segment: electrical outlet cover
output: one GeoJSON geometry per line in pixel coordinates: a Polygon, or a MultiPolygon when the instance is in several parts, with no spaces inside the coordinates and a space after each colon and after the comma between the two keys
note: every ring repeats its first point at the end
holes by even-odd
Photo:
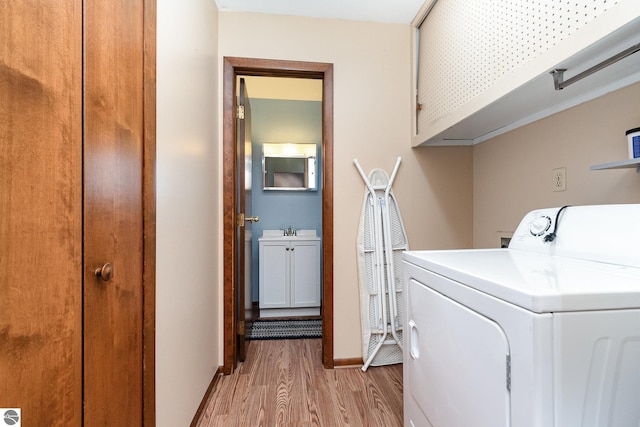
{"type": "Polygon", "coordinates": [[[566,168],[564,167],[553,169],[553,191],[555,192],[566,191],[566,168]]]}

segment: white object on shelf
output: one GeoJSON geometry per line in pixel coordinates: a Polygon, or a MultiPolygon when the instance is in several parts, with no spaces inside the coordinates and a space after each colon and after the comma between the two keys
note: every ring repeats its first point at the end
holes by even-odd
{"type": "Polygon", "coordinates": [[[284,236],[282,230],[265,230],[259,241],[259,283],[260,317],[307,316],[320,314],[320,239],[316,234],[315,230],[297,230],[297,236],[284,236]]]}
{"type": "Polygon", "coordinates": [[[635,128],[627,131],[626,134],[628,140],[629,156],[630,159],[640,159],[640,128],[635,128]]]}

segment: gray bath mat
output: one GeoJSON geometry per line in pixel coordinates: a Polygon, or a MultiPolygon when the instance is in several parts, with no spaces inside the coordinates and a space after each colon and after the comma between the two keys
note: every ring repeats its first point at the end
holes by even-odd
{"type": "Polygon", "coordinates": [[[246,338],[254,340],[285,339],[312,338],[322,338],[322,319],[312,319],[310,320],[262,320],[254,321],[246,338]]]}

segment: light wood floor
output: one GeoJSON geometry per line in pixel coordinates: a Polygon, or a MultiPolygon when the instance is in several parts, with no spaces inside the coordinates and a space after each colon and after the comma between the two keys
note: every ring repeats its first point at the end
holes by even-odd
{"type": "Polygon", "coordinates": [[[202,416],[199,427],[229,426],[240,427],[270,426],[296,427],[319,426],[336,427],[340,426],[385,427],[402,426],[402,364],[382,367],[371,367],[364,373],[359,367],[325,370],[321,363],[321,339],[285,340],[250,341],[247,359],[233,374],[220,379],[202,416]]]}

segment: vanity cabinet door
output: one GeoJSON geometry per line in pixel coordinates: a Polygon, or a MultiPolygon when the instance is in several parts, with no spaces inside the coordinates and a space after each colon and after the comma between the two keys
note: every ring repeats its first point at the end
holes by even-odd
{"type": "Polygon", "coordinates": [[[260,309],[290,307],[290,259],[289,255],[290,249],[290,245],[288,241],[282,241],[278,242],[260,242],[259,250],[260,298],[260,309]]]}
{"type": "Polygon", "coordinates": [[[316,307],[320,305],[320,241],[300,241],[291,243],[290,257],[291,259],[291,307],[316,307]]]}

